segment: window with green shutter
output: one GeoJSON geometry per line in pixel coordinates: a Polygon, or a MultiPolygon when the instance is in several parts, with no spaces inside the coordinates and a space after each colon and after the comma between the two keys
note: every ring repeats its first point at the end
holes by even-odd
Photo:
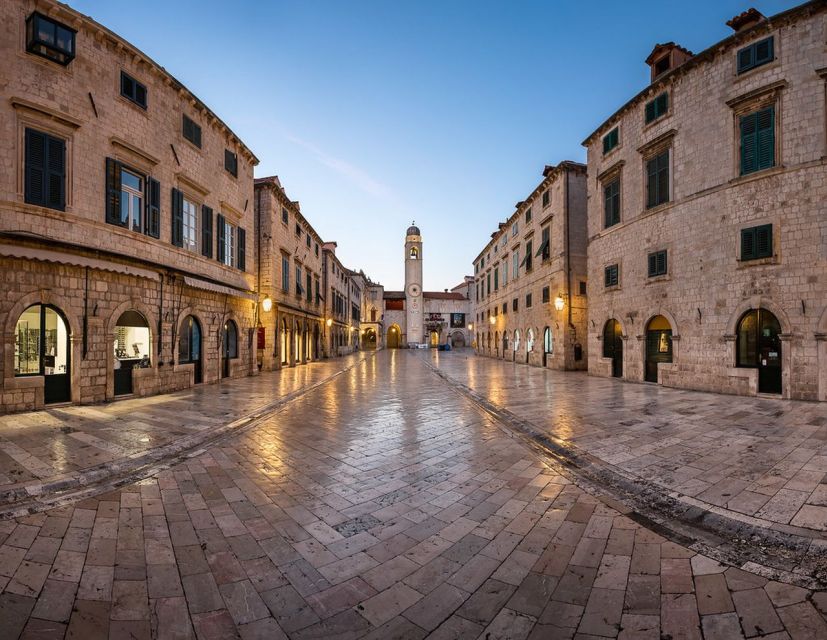
{"type": "Polygon", "coordinates": [[[669,149],[667,149],[647,161],[647,208],[651,208],[669,201],[669,149]]]}
{"type": "Polygon", "coordinates": [[[666,114],[668,110],[668,92],[663,92],[645,105],[645,122],[650,123],[666,114]]]}
{"type": "Polygon", "coordinates": [[[604,155],[619,145],[619,131],[617,127],[616,127],[613,129],[603,137],[603,153],[604,155]]]}
{"type": "Polygon", "coordinates": [[[648,277],[654,277],[667,274],[667,251],[665,250],[655,252],[648,254],[648,277]]]}
{"type": "Polygon", "coordinates": [[[199,148],[201,148],[201,127],[197,124],[194,121],[184,114],[183,119],[182,131],[183,137],[199,148]]]}
{"type": "Polygon", "coordinates": [[[774,105],[740,117],[740,137],[741,175],[745,175],[775,166],[775,128],[774,105]]]}
{"type": "Polygon", "coordinates": [[[620,222],[620,178],[618,177],[608,184],[604,186],[604,225],[606,229],[620,222]]]}
{"type": "Polygon", "coordinates": [[[617,264],[608,266],[604,268],[604,280],[606,288],[617,286],[619,282],[619,269],[617,264]]]}
{"type": "Polygon", "coordinates": [[[740,74],[770,62],[774,59],[774,39],[772,36],[752,44],[739,50],[737,54],[737,72],[740,74]]]}
{"type": "Polygon", "coordinates": [[[25,202],[62,211],[65,209],[66,152],[66,144],[64,140],[36,130],[27,128],[25,132],[25,202]]]}
{"type": "Polygon", "coordinates": [[[745,261],[771,257],[773,256],[772,224],[767,224],[741,230],[741,260],[745,261]]]}

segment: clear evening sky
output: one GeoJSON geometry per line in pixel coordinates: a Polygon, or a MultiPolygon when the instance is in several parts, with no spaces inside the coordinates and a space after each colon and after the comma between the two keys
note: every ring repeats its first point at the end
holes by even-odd
{"type": "Polygon", "coordinates": [[[674,41],[697,53],[733,32],[724,22],[753,5],[769,17],[800,2],[771,0],[622,1],[352,0],[219,1],[215,0],[69,0],[69,4],[122,36],[161,64],[215,111],[260,158],[255,176],[276,175],[324,240],[337,240],[342,261],[392,289],[402,289],[404,232],[413,219],[423,231],[425,289],[438,290],[459,284],[494,229],[539,182],[544,165],[566,160],[586,161],[580,142],[649,80],[644,60],[657,42],[674,41]]]}

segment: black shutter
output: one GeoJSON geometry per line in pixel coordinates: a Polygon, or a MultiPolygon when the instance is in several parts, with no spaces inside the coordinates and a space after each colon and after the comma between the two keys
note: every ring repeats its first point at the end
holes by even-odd
{"type": "Polygon", "coordinates": [[[741,230],[741,260],[748,260],[756,258],[755,241],[755,230],[752,228],[741,230]]]}
{"type": "Polygon", "coordinates": [[[648,102],[645,106],[645,122],[648,123],[653,121],[656,117],[655,104],[655,100],[648,102]]]}
{"type": "Polygon", "coordinates": [[[201,246],[201,252],[204,257],[211,258],[213,257],[213,210],[209,207],[202,204],[201,246]]]}
{"type": "Polygon", "coordinates": [[[174,246],[183,247],[183,193],[173,187],[172,192],[172,226],[171,241],[174,246]]]}
{"type": "Polygon", "coordinates": [[[773,256],[772,239],[772,225],[763,225],[756,228],[754,233],[755,241],[755,249],[756,257],[763,258],[773,256]]]}
{"type": "MultiPolygon", "coordinates": [[[[245,229],[239,227],[237,230],[238,234],[238,246],[237,267],[242,271],[246,271],[246,233],[245,229]]],[[[308,292],[310,284],[308,280],[308,292]]]]}
{"type": "Polygon", "coordinates": [[[120,212],[121,206],[121,163],[111,158],[106,158],[106,222],[112,224],[125,227],[127,226],[127,221],[122,221],[120,212]]]}
{"type": "Polygon", "coordinates": [[[748,70],[754,66],[754,45],[746,47],[738,52],[738,73],[748,70]]]}
{"type": "Polygon", "coordinates": [[[647,162],[647,207],[651,208],[657,205],[657,158],[653,158],[647,162]]]}
{"type": "Polygon", "coordinates": [[[65,140],[47,136],[47,148],[48,194],[46,204],[48,207],[59,210],[65,210],[65,140]]]}
{"type": "Polygon", "coordinates": [[[662,251],[657,253],[657,271],[658,275],[663,275],[667,273],[667,251],[662,251]]]}
{"type": "Polygon", "coordinates": [[[217,261],[224,263],[226,255],[225,248],[225,217],[218,213],[217,218],[217,261]]]}
{"type": "Polygon", "coordinates": [[[648,276],[651,277],[657,275],[658,270],[657,267],[657,254],[653,253],[648,255],[648,276]]]}
{"type": "Polygon", "coordinates": [[[160,238],[160,182],[152,177],[146,177],[146,198],[145,234],[155,238],[160,238]]]}
{"type": "Polygon", "coordinates": [[[26,167],[25,172],[25,202],[40,205],[45,204],[46,168],[46,134],[30,129],[26,129],[25,134],[26,167]]]}

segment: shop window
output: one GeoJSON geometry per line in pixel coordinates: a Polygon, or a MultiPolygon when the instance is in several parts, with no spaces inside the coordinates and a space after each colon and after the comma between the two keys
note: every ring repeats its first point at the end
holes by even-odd
{"type": "Polygon", "coordinates": [[[75,42],[76,30],[38,12],[33,12],[26,20],[26,50],[30,52],[66,66],[75,58],[75,42]]]}

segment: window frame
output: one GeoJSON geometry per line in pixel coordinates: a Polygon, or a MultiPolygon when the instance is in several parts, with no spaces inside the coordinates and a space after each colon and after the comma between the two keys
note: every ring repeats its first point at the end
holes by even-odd
{"type": "Polygon", "coordinates": [[[132,76],[123,70],[120,71],[120,95],[128,101],[144,110],[148,110],[148,93],[146,85],[142,83],[132,76]],[[125,81],[132,83],[134,95],[130,95],[124,88],[125,81]],[[143,101],[139,101],[139,88],[143,93],[143,101]]]}
{"type": "Polygon", "coordinates": [[[604,267],[604,288],[609,289],[619,287],[619,263],[614,263],[604,267]]]}
{"type": "Polygon", "coordinates": [[[774,168],[778,166],[777,150],[778,138],[777,134],[778,122],[776,101],[772,100],[748,111],[736,114],[737,137],[738,143],[738,156],[739,176],[749,176],[759,172],[774,168]],[[744,131],[750,120],[754,120],[754,132],[747,135],[754,136],[753,148],[754,152],[754,168],[745,168],[745,136],[744,131]],[[771,156],[769,164],[761,163],[761,131],[770,131],[772,140],[769,150],[771,156]],[[768,113],[772,124],[769,128],[760,128],[762,114],[768,113]]]}
{"type": "Polygon", "coordinates": [[[740,75],[752,70],[773,62],[776,59],[775,52],[774,34],[763,38],[737,50],[735,55],[736,73],[740,75]],[[759,46],[768,43],[768,57],[759,59],[757,56],[759,46]],[[751,53],[751,58],[748,63],[742,64],[742,55],[746,53],[751,53]]]}
{"type": "Polygon", "coordinates": [[[607,229],[620,223],[621,221],[621,178],[619,174],[601,183],[603,189],[604,211],[603,228],[607,229]],[[613,207],[612,216],[610,221],[609,214],[609,207],[610,197],[613,207]],[[611,188],[616,186],[616,193],[610,194],[608,193],[611,188]]]}
{"type": "Polygon", "coordinates": [[[658,149],[649,154],[644,158],[645,194],[645,202],[647,210],[651,210],[669,203],[672,201],[672,153],[673,147],[670,145],[658,149]],[[665,155],[666,157],[665,167],[661,168],[656,168],[654,174],[649,171],[651,163],[656,162],[665,155]],[[650,179],[654,175],[656,182],[656,195],[655,202],[650,201],[650,179]],[[666,181],[665,200],[660,189],[660,176],[663,171],[666,171],[666,181]]]}
{"type": "Polygon", "coordinates": [[[230,150],[225,148],[224,167],[227,172],[231,175],[236,178],[238,177],[238,154],[230,150]]]}
{"type": "Polygon", "coordinates": [[[670,104],[669,91],[663,91],[645,104],[644,111],[644,120],[646,125],[656,122],[669,113],[670,104]]]}
{"type": "Polygon", "coordinates": [[[25,39],[27,52],[64,66],[68,66],[76,57],[76,38],[77,30],[57,20],[38,11],[33,11],[26,19],[25,39]],[[54,42],[51,43],[39,37],[41,30],[38,25],[41,21],[51,24],[54,32],[54,42]],[[71,44],[70,50],[57,46],[59,29],[69,32],[71,44]]]}
{"type": "Polygon", "coordinates": [[[603,154],[604,156],[620,146],[619,131],[619,124],[605,134],[602,138],[603,154]]]}
{"type": "Polygon", "coordinates": [[[198,212],[200,208],[200,203],[193,199],[185,192],[183,195],[183,201],[181,209],[182,219],[181,234],[182,248],[187,251],[198,253],[200,252],[199,239],[200,233],[198,212]],[[191,206],[192,212],[193,224],[189,227],[187,223],[188,213],[188,208],[187,204],[191,206]],[[192,231],[194,239],[189,245],[188,241],[187,234],[188,229],[192,231]]]}
{"type": "Polygon", "coordinates": [[[182,137],[187,141],[199,149],[202,149],[202,127],[185,113],[182,113],[182,137]]]}
{"type": "Polygon", "coordinates": [[[668,252],[667,248],[648,253],[647,258],[647,278],[654,278],[668,275],[668,252]]]}
{"type": "Polygon", "coordinates": [[[750,262],[760,260],[765,260],[774,258],[775,246],[774,231],[772,222],[760,225],[741,228],[739,234],[739,262],[750,262]],[[766,231],[767,237],[766,247],[763,252],[759,250],[759,234],[766,231]],[[745,239],[752,236],[752,243],[753,249],[750,253],[745,251],[745,239]]]}

